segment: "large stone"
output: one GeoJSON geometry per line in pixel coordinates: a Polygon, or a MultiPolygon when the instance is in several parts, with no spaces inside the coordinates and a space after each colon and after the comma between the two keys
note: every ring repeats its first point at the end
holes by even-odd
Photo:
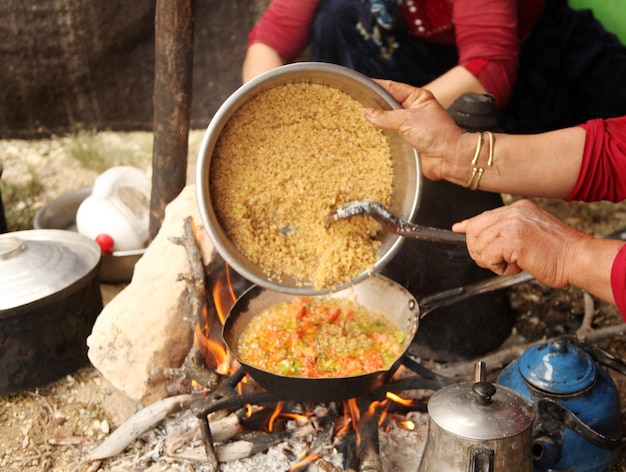
{"type": "MultiPolygon", "coordinates": [[[[144,403],[150,403],[167,395],[168,379],[162,375],[164,369],[180,367],[193,343],[193,329],[195,322],[184,281],[177,281],[179,274],[189,273],[186,249],[172,242],[169,238],[182,236],[184,219],[191,216],[197,225],[201,224],[196,201],[195,186],[189,185],[166,208],[164,221],[160,231],[136,265],[131,283],[107,304],[99,316],[87,341],[89,359],[97,370],[112,384],[131,398],[144,403]]],[[[208,264],[214,252],[205,231],[199,231],[204,265],[208,264]]]]}

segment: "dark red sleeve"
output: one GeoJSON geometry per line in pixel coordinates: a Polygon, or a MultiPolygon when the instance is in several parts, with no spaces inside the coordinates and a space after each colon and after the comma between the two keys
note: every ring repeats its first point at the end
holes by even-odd
{"type": "Polygon", "coordinates": [[[285,62],[293,61],[304,51],[308,44],[312,24],[315,12],[320,0],[273,0],[250,33],[248,45],[259,42],[264,44],[275,50],[285,62]]]}
{"type": "Polygon", "coordinates": [[[454,16],[456,35],[456,42],[459,53],[459,64],[463,66],[476,76],[488,93],[494,95],[496,102],[496,107],[500,108],[508,101],[512,88],[517,76],[517,70],[519,63],[519,48],[517,3],[509,0],[463,0],[454,2],[454,16]]]}
{"type": "Polygon", "coordinates": [[[620,248],[620,249],[613,263],[611,273],[611,285],[615,303],[621,314],[623,319],[626,321],[626,244],[620,248]]]}
{"type": "Polygon", "coordinates": [[[591,120],[581,126],[586,130],[586,136],[581,167],[576,185],[566,200],[596,201],[603,200],[618,202],[626,199],[626,116],[607,120],[599,119],[591,120]]]}

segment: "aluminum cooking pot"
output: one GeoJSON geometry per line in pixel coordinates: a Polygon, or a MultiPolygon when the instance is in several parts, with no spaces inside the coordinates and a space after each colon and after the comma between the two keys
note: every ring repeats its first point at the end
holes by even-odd
{"type": "Polygon", "coordinates": [[[374,274],[357,284],[341,291],[325,295],[323,297],[345,298],[351,299],[368,310],[380,314],[389,320],[396,328],[404,333],[403,353],[394,361],[389,369],[360,375],[334,378],[308,378],[283,375],[261,369],[241,360],[238,349],[239,338],[252,319],[266,309],[275,304],[294,299],[293,295],[256,286],[250,288],[240,296],[230,310],[223,327],[223,339],[226,346],[248,374],[261,386],[283,399],[317,402],[336,401],[372,393],[387,382],[398,368],[417,331],[420,319],[433,310],[479,294],[507,287],[530,280],[531,276],[524,272],[515,276],[495,277],[469,285],[437,293],[418,299],[399,284],[379,274],[374,274]]]}
{"type": "MultiPolygon", "coordinates": [[[[200,214],[205,228],[221,257],[240,274],[254,283],[269,289],[302,295],[311,295],[340,290],[360,281],[385,266],[397,252],[403,240],[401,236],[388,233],[379,235],[381,243],[374,267],[359,274],[350,281],[339,285],[318,290],[308,281],[297,280],[283,275],[281,281],[271,280],[261,267],[244,256],[224,229],[215,211],[210,192],[211,162],[215,147],[222,131],[234,113],[257,94],[288,83],[311,83],[327,85],[345,92],[366,107],[373,107],[385,109],[397,109],[401,106],[381,87],[364,75],[342,66],[322,63],[297,63],[280,67],[267,72],[246,83],[231,95],[218,110],[208,126],[201,144],[197,161],[196,186],[200,214]]],[[[416,213],[422,184],[422,177],[417,152],[409,146],[397,131],[384,131],[390,143],[393,169],[393,194],[389,210],[399,218],[410,221],[416,213]]]]}
{"type": "Polygon", "coordinates": [[[16,392],[48,383],[74,371],[88,362],[86,340],[103,305],[98,276],[102,253],[97,243],[74,232],[61,230],[33,230],[8,233],[0,235],[0,393],[16,392]]]}

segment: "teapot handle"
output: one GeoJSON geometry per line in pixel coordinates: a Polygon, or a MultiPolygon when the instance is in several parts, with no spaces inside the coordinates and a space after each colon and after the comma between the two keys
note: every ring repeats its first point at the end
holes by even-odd
{"type": "Polygon", "coordinates": [[[470,465],[468,471],[471,472],[493,472],[494,468],[494,452],[492,449],[482,446],[472,446],[470,449],[470,465]]]}
{"type": "Polygon", "coordinates": [[[598,363],[614,370],[619,373],[626,375],[626,362],[597,347],[590,344],[584,341],[579,340],[576,335],[566,335],[568,336],[563,336],[567,341],[573,345],[577,346],[584,350],[598,363]]]}
{"type": "Polygon", "coordinates": [[[582,421],[569,410],[557,403],[549,399],[542,399],[538,401],[537,408],[541,420],[552,419],[573,430],[589,442],[598,447],[606,449],[615,449],[622,446],[622,440],[611,438],[603,435],[594,430],[582,421]]]}

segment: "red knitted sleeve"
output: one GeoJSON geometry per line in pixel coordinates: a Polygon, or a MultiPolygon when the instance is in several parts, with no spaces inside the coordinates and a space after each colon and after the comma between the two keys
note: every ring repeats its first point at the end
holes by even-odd
{"type": "Polygon", "coordinates": [[[294,61],[305,49],[309,42],[311,27],[315,12],[320,0],[273,0],[250,33],[248,45],[259,42],[264,44],[275,50],[285,62],[294,61]]]}
{"type": "Polygon", "coordinates": [[[615,303],[625,321],[626,321],[626,243],[620,249],[613,263],[611,273],[611,285],[615,303]]]}
{"type": "Polygon", "coordinates": [[[605,200],[616,202],[626,200],[626,116],[612,119],[597,119],[591,120],[581,126],[586,130],[586,136],[581,167],[576,185],[566,199],[567,201],[578,200],[587,202],[605,200]]]}

